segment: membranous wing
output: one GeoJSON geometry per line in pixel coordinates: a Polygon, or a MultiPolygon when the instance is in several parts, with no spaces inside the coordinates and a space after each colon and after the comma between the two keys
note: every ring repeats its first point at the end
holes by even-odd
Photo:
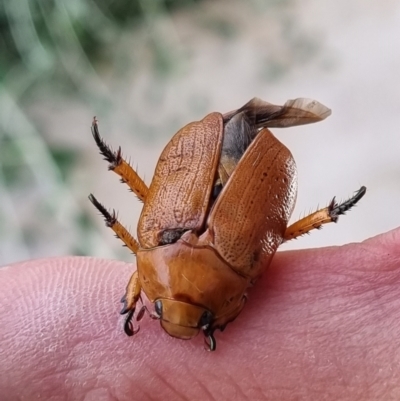
{"type": "Polygon", "coordinates": [[[268,127],[275,128],[281,128],[307,124],[322,121],[331,114],[331,110],[315,100],[304,98],[289,100],[282,106],[275,105],[264,101],[258,98],[253,98],[241,108],[223,115],[224,123],[224,137],[220,163],[218,168],[219,178],[216,183],[216,188],[221,189],[226,183],[240,159],[250,144],[254,140],[260,129],[268,127]]]}

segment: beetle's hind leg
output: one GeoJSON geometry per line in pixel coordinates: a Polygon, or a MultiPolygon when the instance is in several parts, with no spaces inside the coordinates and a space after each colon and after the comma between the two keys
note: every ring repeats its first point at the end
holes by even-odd
{"type": "Polygon", "coordinates": [[[104,156],[104,159],[109,162],[109,170],[111,170],[121,177],[121,182],[126,183],[129,187],[137,196],[141,201],[145,202],[149,189],[130,164],[123,159],[121,152],[121,147],[119,147],[117,151],[113,151],[110,146],[107,145],[100,135],[96,118],[94,118],[92,124],[92,135],[100,151],[100,154],[104,156]]]}
{"type": "Polygon", "coordinates": [[[284,235],[284,241],[287,241],[296,238],[309,232],[314,229],[320,229],[324,223],[325,224],[332,222],[337,222],[340,215],[342,215],[353,207],[366,193],[366,187],[362,186],[355,194],[354,196],[347,200],[338,204],[334,197],[328,206],[328,207],[321,209],[301,219],[287,228],[284,235]]]}

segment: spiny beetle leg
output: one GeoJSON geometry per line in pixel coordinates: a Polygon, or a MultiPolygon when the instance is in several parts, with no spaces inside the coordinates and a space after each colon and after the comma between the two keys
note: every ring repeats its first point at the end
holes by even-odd
{"type": "Polygon", "coordinates": [[[366,187],[362,186],[355,194],[354,196],[345,201],[338,204],[335,200],[335,196],[327,207],[319,210],[301,219],[287,228],[284,235],[284,241],[287,241],[296,238],[309,232],[314,229],[320,229],[324,223],[325,224],[332,222],[337,222],[340,215],[342,215],[353,207],[366,193],[366,187]]]}
{"type": "Polygon", "coordinates": [[[113,151],[110,146],[107,145],[100,135],[96,118],[94,117],[92,124],[92,135],[100,151],[100,154],[103,155],[105,160],[109,162],[109,170],[111,170],[121,177],[121,182],[126,183],[142,202],[145,202],[149,190],[144,182],[130,164],[123,159],[120,146],[117,151],[113,151]]]}
{"type": "MultiPolygon", "coordinates": [[[[122,297],[121,301],[124,305],[120,313],[123,314],[128,314],[125,321],[124,330],[128,336],[136,334],[140,329],[133,329],[131,321],[134,315],[136,305],[140,297],[141,289],[137,270],[132,275],[127,287],[125,295],[122,297]]],[[[111,214],[91,193],[88,198],[104,217],[107,226],[111,228],[115,233],[135,255],[139,249],[139,244],[125,228],[119,222],[116,217],[115,210],[111,214]]]]}
{"type": "MultiPolygon", "coordinates": [[[[125,322],[124,329],[125,333],[129,336],[136,334],[139,330],[139,326],[137,329],[133,329],[132,322],[137,303],[140,297],[141,289],[137,270],[132,275],[127,286],[125,295],[122,297],[121,302],[123,302],[123,308],[120,313],[123,314],[127,314],[125,322]]],[[[143,307],[139,312],[137,320],[140,320],[144,313],[143,307]]]]}
{"type": "Polygon", "coordinates": [[[90,194],[89,199],[92,203],[103,216],[105,220],[106,226],[111,228],[115,233],[118,238],[122,240],[125,245],[135,254],[136,254],[139,249],[139,244],[128,231],[125,227],[120,224],[116,216],[115,210],[113,210],[111,214],[94,196],[95,195],[90,194]]]}
{"type": "Polygon", "coordinates": [[[137,303],[140,297],[141,289],[137,270],[132,275],[128,283],[124,297],[120,301],[124,303],[124,306],[120,313],[125,314],[129,312],[130,310],[135,309],[137,303]]]}

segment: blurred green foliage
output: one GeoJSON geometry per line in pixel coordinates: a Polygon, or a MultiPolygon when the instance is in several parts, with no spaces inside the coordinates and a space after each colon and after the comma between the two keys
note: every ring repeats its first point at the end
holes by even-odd
{"type": "MultiPolygon", "coordinates": [[[[150,23],[155,17],[165,15],[175,9],[191,6],[201,0],[144,0],[122,1],[100,0],[1,0],[0,5],[0,238],[0,264],[36,256],[37,248],[39,255],[49,249],[54,253],[90,254],[100,241],[86,211],[81,208],[75,196],[69,189],[68,180],[80,157],[79,147],[61,147],[45,137],[27,110],[39,99],[69,98],[73,101],[82,101],[102,110],[109,108],[110,102],[101,77],[101,71],[109,69],[115,71],[117,76],[122,71],[130,71],[134,59],[126,54],[126,46],[118,47],[128,32],[150,23]]],[[[164,71],[169,68],[170,57],[157,42],[153,41],[155,71],[164,71]]]]}
{"type": "MultiPolygon", "coordinates": [[[[115,50],[126,32],[149,22],[156,16],[164,15],[174,9],[193,5],[201,0],[145,0],[123,1],[91,0],[82,1],[78,0],[3,0],[0,5],[0,82],[5,83],[15,94],[24,93],[25,98],[31,89],[39,84],[43,89],[46,83],[51,85],[51,90],[73,95],[75,91],[85,91],[80,87],[84,74],[91,74],[97,69],[109,65],[117,66],[126,64],[127,58],[125,54],[118,54],[115,50]]],[[[157,59],[154,67],[163,70],[168,63],[168,59],[163,52],[163,48],[155,41],[153,50],[157,59]]]]}
{"type": "Polygon", "coordinates": [[[177,8],[190,6],[201,0],[151,0],[117,1],[98,0],[88,1],[70,0],[3,0],[0,4],[0,47],[2,51],[0,55],[0,76],[2,77],[18,63],[22,63],[30,69],[41,70],[57,62],[63,36],[66,40],[70,36],[77,41],[84,53],[92,63],[107,57],[107,51],[103,51],[106,44],[110,44],[110,40],[118,40],[118,35],[129,27],[140,25],[143,20],[154,14],[170,11],[177,8]]]}
{"type": "MultiPolygon", "coordinates": [[[[251,0],[235,4],[252,9],[247,19],[228,2],[219,2],[219,8],[214,8],[217,2],[190,0],[0,0],[0,265],[12,261],[50,254],[71,254],[88,255],[103,251],[108,238],[103,240],[94,227],[81,199],[86,196],[87,189],[73,187],[74,173],[84,157],[77,127],[70,138],[57,131],[57,124],[42,130],[43,121],[61,121],[49,114],[49,103],[58,113],[69,100],[78,113],[81,105],[106,117],[112,115],[119,119],[125,96],[134,96],[131,87],[135,73],[142,74],[135,82],[135,89],[140,88],[140,101],[124,123],[130,132],[138,132],[147,143],[159,138],[160,126],[168,133],[185,123],[189,113],[199,115],[207,110],[211,91],[223,91],[202,84],[182,95],[182,87],[190,87],[189,60],[209,57],[222,65],[227,62],[234,64],[242,57],[234,46],[234,40],[240,42],[242,31],[252,27],[252,18],[263,14],[267,34],[259,40],[242,42],[240,49],[257,55],[253,74],[260,83],[269,84],[285,75],[295,65],[305,63],[317,53],[319,44],[315,35],[308,35],[293,11],[294,0],[251,0]],[[183,30],[179,33],[170,14],[177,9],[187,9],[182,18],[176,18],[183,30]],[[146,105],[149,110],[160,107],[154,122],[144,112],[146,105]],[[179,100],[179,107],[168,108],[171,97],[179,100]],[[38,105],[40,118],[31,109],[38,105]],[[263,46],[267,36],[268,46],[263,46]]],[[[207,59],[200,69],[204,68],[203,79],[214,74],[207,59]]],[[[122,250],[120,254],[131,256],[122,250]]]]}

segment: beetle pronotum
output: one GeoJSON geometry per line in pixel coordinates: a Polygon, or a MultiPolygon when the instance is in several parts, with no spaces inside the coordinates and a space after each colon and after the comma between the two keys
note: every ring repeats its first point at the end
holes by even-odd
{"type": "MultiPolygon", "coordinates": [[[[215,350],[216,344],[214,333],[216,329],[223,330],[227,324],[236,318],[244,306],[248,289],[266,269],[280,244],[316,229],[329,222],[334,222],[361,199],[367,190],[364,186],[345,202],[337,203],[334,197],[328,206],[315,212],[288,226],[289,219],[294,207],[297,191],[297,170],[291,152],[267,129],[273,127],[287,127],[321,121],[330,115],[330,110],[316,101],[302,98],[288,101],[281,107],[254,98],[240,109],[224,114],[215,112],[182,128],[170,141],[161,154],[149,188],[131,166],[123,159],[120,147],[115,153],[100,137],[97,121],[93,120],[92,133],[100,152],[109,163],[109,169],[116,172],[144,204],[138,225],[137,240],[117,221],[115,212],[111,213],[91,194],[89,199],[105,218],[106,223],[137,257],[137,268],[128,283],[121,313],[127,315],[124,327],[126,334],[133,335],[139,330],[133,328],[132,321],[142,290],[154,305],[154,311],[149,313],[153,319],[159,319],[163,328],[170,336],[188,340],[203,331],[209,350],[215,350]]],[[[140,320],[147,309],[144,305],[135,319],[140,320]]]]}

